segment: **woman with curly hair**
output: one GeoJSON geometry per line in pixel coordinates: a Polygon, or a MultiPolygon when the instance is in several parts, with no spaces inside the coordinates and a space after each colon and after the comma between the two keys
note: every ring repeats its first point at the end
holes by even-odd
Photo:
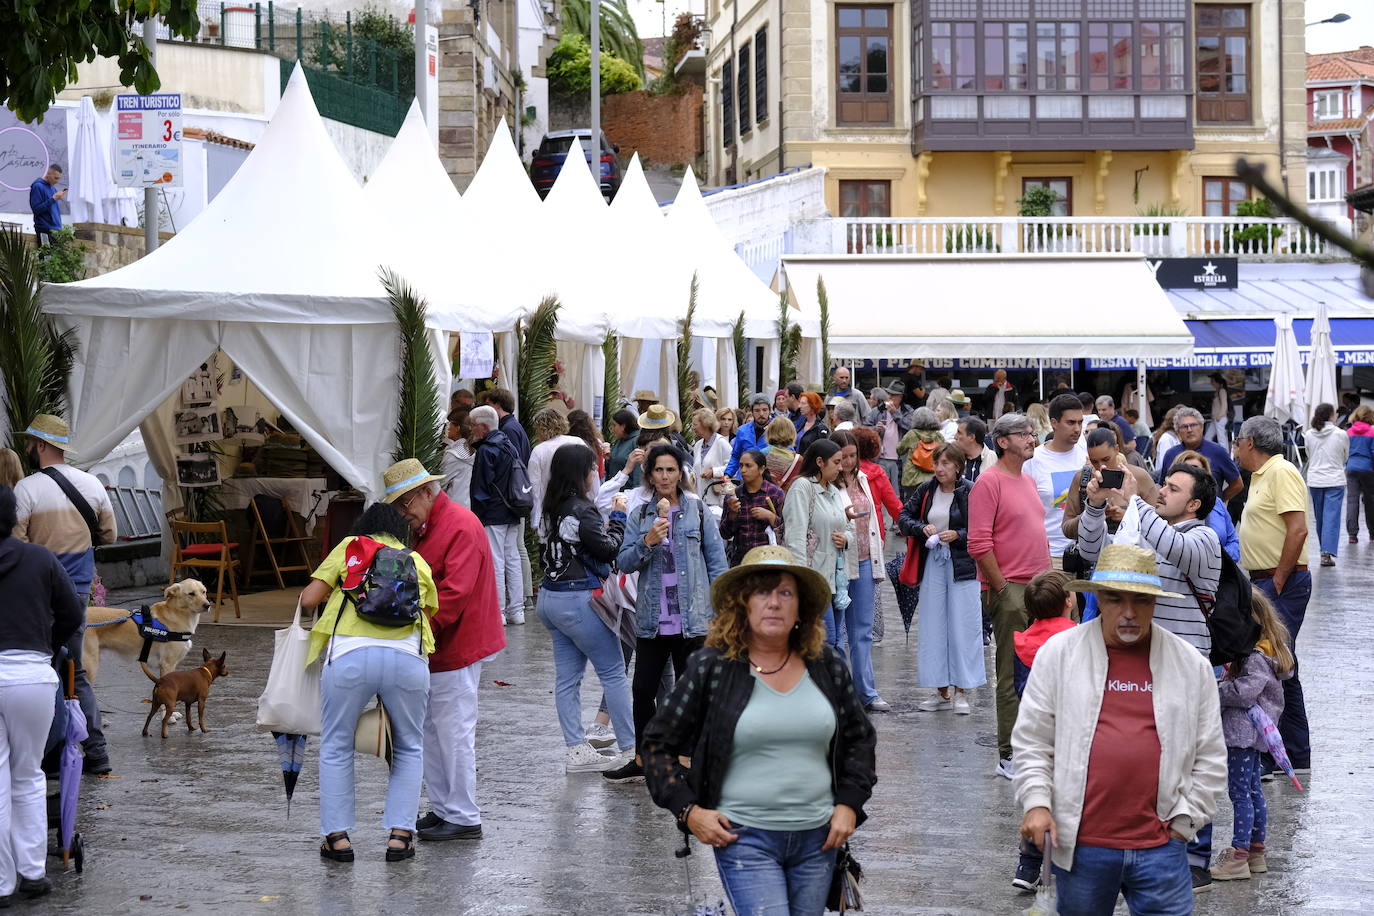
{"type": "Polygon", "coordinates": [[[526,467],[533,490],[533,508],[530,518],[536,520],[542,518],[542,503],[548,482],[550,467],[554,453],[563,445],[583,443],[581,439],[571,435],[567,415],[553,407],[546,407],[534,415],[530,430],[534,444],[526,467]]]}
{"type": "Polygon", "coordinates": [[[733,910],[738,914],[772,912],[817,916],[823,914],[837,851],[865,818],[863,809],[875,783],[876,733],[862,707],[843,658],[826,641],[823,614],[830,597],[829,583],[780,545],[751,549],[742,564],[716,579],[711,590],[716,611],[704,648],[691,657],[686,672],[646,729],[642,743],[648,786],[655,803],[673,813],[683,828],[714,848],[719,874],[733,910]],[[690,770],[680,763],[690,756],[690,770]]]}

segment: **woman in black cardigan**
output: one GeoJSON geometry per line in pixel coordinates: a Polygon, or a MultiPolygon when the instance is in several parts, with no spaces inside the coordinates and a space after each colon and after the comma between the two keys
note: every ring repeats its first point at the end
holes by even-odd
{"type": "Polygon", "coordinates": [[[691,657],[686,672],[645,730],[641,750],[649,789],[656,804],[673,812],[682,828],[714,848],[721,881],[736,913],[785,912],[818,916],[823,913],[837,853],[865,816],[863,810],[876,779],[875,735],[842,658],[825,642],[824,614],[831,592],[823,576],[796,561],[784,546],[760,546],[712,584],[712,600],[716,610],[704,648],[691,657]],[[680,757],[691,757],[692,769],[682,767],[680,757]]]}
{"type": "Polygon", "coordinates": [[[969,484],[961,477],[966,456],[956,444],[946,443],[935,450],[935,477],[921,484],[901,512],[897,525],[919,551],[919,602],[917,656],[917,686],[937,688],[938,692],[917,704],[922,711],[953,711],[964,716],[972,712],[966,691],[986,684],[979,589],[975,562],[967,552],[969,484]]]}

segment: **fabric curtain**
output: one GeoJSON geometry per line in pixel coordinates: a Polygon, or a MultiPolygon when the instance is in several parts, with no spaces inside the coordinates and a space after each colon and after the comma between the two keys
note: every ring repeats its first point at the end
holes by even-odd
{"type": "Polygon", "coordinates": [[[715,385],[719,406],[734,408],[739,407],[738,400],[738,372],[733,338],[722,338],[718,340],[715,352],[715,385]]]}
{"type": "Polygon", "coordinates": [[[628,399],[637,387],[635,383],[644,342],[642,338],[627,337],[621,336],[619,340],[621,393],[628,399]]]}
{"type": "MultiPolygon", "coordinates": [[[[659,374],[657,392],[663,405],[674,412],[678,413],[679,401],[679,390],[677,382],[678,359],[675,340],[661,340],[659,344],[659,374]]],[[[679,418],[685,424],[689,421],[679,418]]]]}
{"type": "MultiPolygon", "coordinates": [[[[496,380],[499,386],[514,392],[518,392],[518,352],[521,340],[521,333],[517,330],[496,334],[496,350],[499,372],[496,380]]],[[[519,408],[518,397],[516,408],[518,413],[519,408]]],[[[528,419],[521,417],[522,423],[528,419]]]]}
{"type": "Polygon", "coordinates": [[[609,406],[604,403],[606,364],[604,351],[599,344],[587,347],[590,398],[584,407],[592,416],[594,423],[599,429],[603,422],[604,415],[609,406]]]}
{"type": "MultiPolygon", "coordinates": [[[[757,391],[776,391],[780,386],[780,374],[779,370],[780,358],[779,341],[775,338],[770,338],[754,342],[761,345],[763,350],[763,371],[762,378],[753,379],[755,386],[750,387],[757,391]]],[[[753,365],[751,360],[751,376],[753,373],[753,365]]],[[[803,378],[803,384],[807,381],[803,378]]]]}
{"type": "MultiPolygon", "coordinates": [[[[164,512],[171,512],[184,506],[182,490],[177,484],[175,457],[178,452],[173,436],[175,416],[180,396],[179,390],[169,395],[160,405],[139,424],[144,444],[149,460],[162,480],[162,499],[164,512]]],[[[164,524],[161,529],[161,555],[163,562],[170,566],[172,558],[172,540],[170,526],[164,524]]]]}

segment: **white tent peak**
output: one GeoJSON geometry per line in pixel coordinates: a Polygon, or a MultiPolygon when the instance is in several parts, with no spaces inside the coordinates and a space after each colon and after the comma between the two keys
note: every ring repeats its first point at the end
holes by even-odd
{"type": "Polygon", "coordinates": [[[459,193],[444,168],[431,141],[429,132],[417,103],[413,103],[398,133],[385,156],[363,188],[364,199],[375,202],[391,197],[414,198],[424,202],[420,209],[438,212],[453,217],[452,208],[459,206],[459,193]]]}
{"type": "MultiPolygon", "coordinates": [[[[623,218],[633,213],[636,220],[641,218],[638,214],[651,213],[658,220],[657,227],[661,233],[663,216],[636,153],[627,168],[615,197],[610,206],[611,213],[623,218]]],[[[651,243],[657,244],[660,239],[654,238],[651,243]]]]}
{"type": "Polygon", "coordinates": [[[575,140],[564,160],[557,177],[544,202],[545,222],[557,215],[566,219],[566,227],[575,226],[580,218],[594,218],[605,211],[605,202],[600,192],[599,184],[594,178],[586,160],[586,151],[579,140],[575,140]]]}
{"type": "Polygon", "coordinates": [[[477,223],[506,214],[517,219],[532,217],[537,213],[541,202],[520,159],[506,122],[502,119],[464,196],[469,205],[468,211],[477,223]]]}

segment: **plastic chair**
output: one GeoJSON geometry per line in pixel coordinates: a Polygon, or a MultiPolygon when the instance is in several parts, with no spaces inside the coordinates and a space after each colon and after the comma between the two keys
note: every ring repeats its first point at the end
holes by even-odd
{"type": "Polygon", "coordinates": [[[208,522],[190,522],[170,518],[173,544],[173,558],[171,562],[169,584],[175,581],[178,569],[214,569],[218,574],[215,604],[214,622],[218,623],[226,576],[227,575],[236,618],[242,618],[235,577],[240,564],[236,554],[239,544],[228,540],[226,527],[224,521],[208,522]]]}

